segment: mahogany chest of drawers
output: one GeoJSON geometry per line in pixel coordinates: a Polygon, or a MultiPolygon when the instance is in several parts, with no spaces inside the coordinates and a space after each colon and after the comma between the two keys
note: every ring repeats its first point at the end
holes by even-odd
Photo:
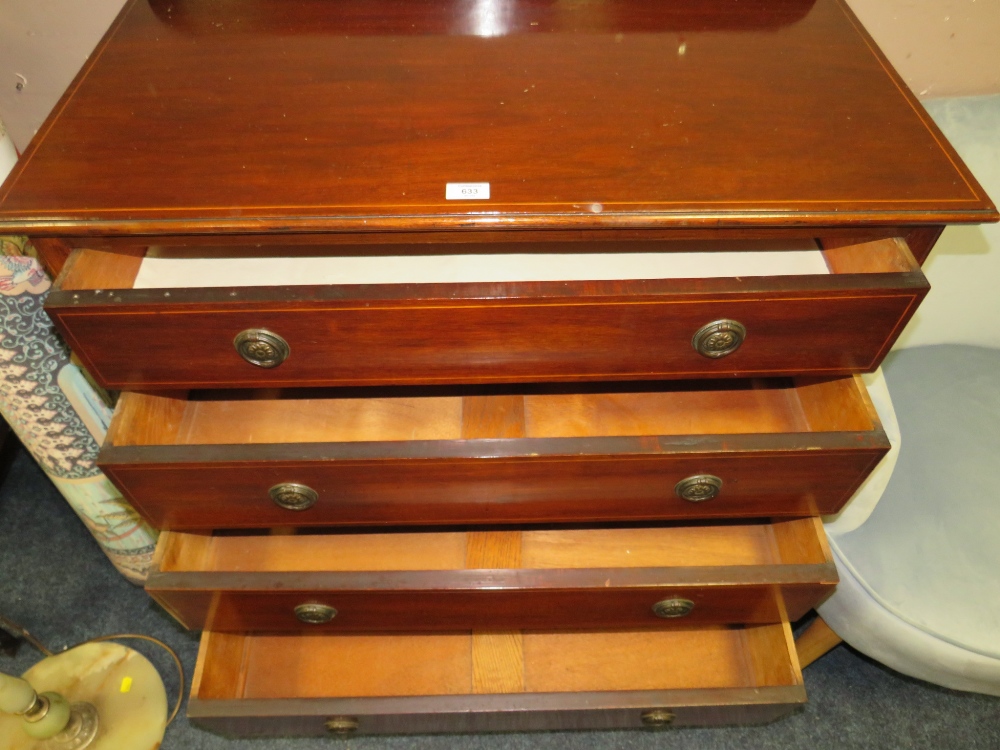
{"type": "Polygon", "coordinates": [[[642,2],[322,0],[130,0],[0,191],[0,231],[28,233],[58,279],[46,309],[99,384],[122,391],[99,463],[162,536],[147,589],[183,626],[205,630],[188,715],[206,727],[237,735],[456,731],[651,726],[771,720],[806,700],[789,625],[830,591],[837,578],[818,516],[840,509],[889,447],[859,374],[876,368],[929,289],[920,267],[945,224],[996,221],[995,208],[841,0],[642,2]]]}

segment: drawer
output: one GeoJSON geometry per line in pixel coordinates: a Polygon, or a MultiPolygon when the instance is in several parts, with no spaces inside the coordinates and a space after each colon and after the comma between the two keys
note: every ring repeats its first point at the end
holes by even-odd
{"type": "Polygon", "coordinates": [[[811,515],[834,513],[845,503],[888,448],[888,442],[862,383],[857,378],[745,380],[530,387],[484,394],[485,388],[446,391],[409,390],[386,397],[384,391],[195,392],[188,394],[123,393],[97,463],[156,528],[182,530],[292,526],[550,523],[811,515]]]}
{"type": "Polygon", "coordinates": [[[77,250],[69,260],[45,307],[94,377],[105,387],[122,389],[327,386],[695,378],[794,374],[842,375],[875,369],[929,288],[903,239],[883,239],[869,242],[821,241],[822,249],[757,251],[755,242],[738,243],[743,252],[697,250],[678,243],[600,243],[608,252],[505,254],[488,245],[473,245],[483,255],[356,258],[190,258],[188,252],[157,249],[128,252],[77,250]]]}
{"type": "Polygon", "coordinates": [[[304,636],[203,633],[187,712],[192,723],[226,735],[244,737],[263,736],[599,729],[753,723],[775,720],[805,702],[805,692],[789,625],[784,623],[744,627],[579,633],[511,632],[438,635],[345,636],[333,635],[304,636]]]}
{"type": "Polygon", "coordinates": [[[536,529],[509,531],[361,534],[202,535],[165,532],[145,588],[187,628],[235,632],[243,631],[398,632],[528,629],[656,628],[724,623],[778,623],[784,610],[795,620],[831,591],[837,579],[820,520],[811,518],[773,522],[632,528],[536,529]]]}

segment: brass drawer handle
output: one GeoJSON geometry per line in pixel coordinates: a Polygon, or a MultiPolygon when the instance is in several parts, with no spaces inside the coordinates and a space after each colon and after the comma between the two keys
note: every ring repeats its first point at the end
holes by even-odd
{"type": "Polygon", "coordinates": [[[359,723],[356,718],[343,716],[329,718],[325,723],[325,727],[329,733],[341,735],[350,734],[354,732],[358,729],[359,723]]]}
{"type": "Polygon", "coordinates": [[[234,347],[242,358],[249,363],[262,368],[270,368],[277,367],[289,356],[290,348],[287,342],[280,336],[265,329],[247,329],[238,334],[233,341],[234,347]]]}
{"type": "Polygon", "coordinates": [[[700,354],[708,358],[716,359],[724,357],[736,351],[743,343],[747,334],[746,328],[737,321],[729,319],[721,319],[707,324],[699,329],[692,338],[692,346],[700,354]]]}
{"type": "Polygon", "coordinates": [[[662,600],[654,604],[652,608],[654,614],[658,617],[666,619],[671,619],[683,617],[687,615],[693,610],[695,606],[694,602],[688,599],[678,597],[662,600]]]}
{"type": "Polygon", "coordinates": [[[273,502],[281,508],[294,511],[303,511],[313,506],[318,501],[318,493],[308,486],[296,483],[280,483],[270,488],[268,493],[273,502]]]}
{"type": "Polygon", "coordinates": [[[707,501],[717,497],[721,490],[723,483],[719,477],[708,474],[692,475],[680,481],[675,485],[674,492],[681,499],[695,503],[707,501]]]}
{"type": "Polygon", "coordinates": [[[316,603],[304,603],[295,607],[294,612],[297,619],[301,622],[306,624],[315,625],[325,624],[333,620],[338,613],[336,609],[330,606],[316,603]]]}
{"type": "Polygon", "coordinates": [[[641,720],[643,725],[652,728],[664,727],[670,725],[676,717],[674,713],[666,709],[654,709],[646,711],[641,714],[641,720]]]}

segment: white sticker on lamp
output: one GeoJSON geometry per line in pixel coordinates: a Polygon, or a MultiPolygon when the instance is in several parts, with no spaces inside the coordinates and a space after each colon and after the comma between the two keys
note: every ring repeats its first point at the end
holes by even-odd
{"type": "Polygon", "coordinates": [[[490,198],[490,183],[446,183],[446,200],[486,200],[490,198]]]}

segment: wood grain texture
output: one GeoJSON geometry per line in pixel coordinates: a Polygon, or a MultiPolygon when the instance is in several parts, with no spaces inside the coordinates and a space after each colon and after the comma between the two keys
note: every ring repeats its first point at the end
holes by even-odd
{"type": "Polygon", "coordinates": [[[72,252],[73,248],[70,244],[62,240],[40,237],[34,237],[31,242],[37,251],[42,265],[53,280],[58,277],[72,252]]]}
{"type": "Polygon", "coordinates": [[[931,251],[940,237],[945,227],[938,225],[931,225],[933,226],[909,228],[904,234],[908,246],[916,259],[921,265],[925,262],[931,251]]]}
{"type": "Polygon", "coordinates": [[[508,440],[512,446],[531,440],[543,446],[565,440],[682,435],[686,436],[848,432],[871,432],[879,423],[870,410],[863,383],[856,376],[843,378],[746,379],[702,382],[693,381],[531,386],[503,388],[316,390],[261,390],[181,393],[129,393],[118,406],[115,425],[109,430],[108,446],[243,446],[298,443],[382,443],[381,453],[387,457],[436,443],[508,440]],[[391,444],[405,442],[410,448],[391,444]]]}
{"type": "Polygon", "coordinates": [[[472,634],[472,663],[473,693],[518,693],[524,691],[524,658],[522,634],[518,631],[506,632],[477,632],[472,634]]]}
{"type": "Polygon", "coordinates": [[[59,280],[59,286],[68,289],[93,291],[96,297],[117,290],[131,289],[146,252],[144,247],[137,248],[118,248],[113,251],[93,250],[77,254],[72,263],[65,266],[66,272],[59,280]]]}
{"type": "MultiPolygon", "coordinates": [[[[348,255],[445,254],[461,252],[464,244],[488,247],[506,246],[510,252],[552,251],[573,244],[585,251],[611,252],[652,242],[659,242],[814,239],[818,237],[863,237],[869,241],[921,232],[925,227],[857,225],[853,227],[821,226],[797,226],[662,228],[590,228],[585,232],[569,229],[530,230],[496,228],[471,231],[436,231],[402,227],[392,232],[347,231],[334,233],[299,233],[293,234],[246,232],[235,234],[168,236],[143,233],[142,243],[179,256],[199,257],[232,256],[283,256],[348,255]]],[[[115,234],[90,237],[35,238],[58,243],[68,249],[116,249],[136,246],[137,236],[115,234]]]]}
{"type": "MultiPolygon", "coordinates": [[[[264,634],[203,643],[207,652],[202,680],[212,670],[230,670],[231,657],[211,653],[218,643],[226,643],[228,652],[245,654],[240,672],[245,674],[245,684],[232,683],[223,691],[213,691],[213,697],[236,699],[349,697],[361,694],[371,696],[468,695],[471,689],[470,635],[308,636],[284,636],[264,634]],[[418,668],[432,660],[443,666],[427,674],[418,668]],[[242,649],[228,649],[228,642],[242,640],[242,649]],[[213,655],[221,656],[214,668],[213,655]]],[[[801,677],[788,670],[785,681],[770,679],[762,682],[747,666],[747,634],[754,638],[760,657],[788,665],[790,658],[782,623],[744,628],[707,628],[653,632],[620,630],[601,633],[524,633],[525,693],[557,693],[738,688],[801,684],[801,677]],[[700,661],[712,668],[696,668],[700,661]]],[[[201,685],[194,685],[193,692],[201,693],[201,685]]]]}
{"type": "Polygon", "coordinates": [[[242,634],[221,633],[205,630],[201,636],[197,661],[192,679],[199,687],[199,693],[206,699],[234,696],[242,696],[247,676],[249,655],[247,649],[251,642],[242,634]]]}
{"type": "Polygon", "coordinates": [[[864,383],[859,376],[845,378],[831,379],[816,379],[802,378],[797,381],[798,386],[795,392],[808,429],[819,431],[842,430],[848,429],[859,431],[881,431],[881,425],[877,413],[871,405],[864,383]]]}
{"type": "Polygon", "coordinates": [[[644,729],[641,717],[646,710],[664,707],[666,701],[676,717],[670,726],[718,726],[766,724],[789,714],[805,703],[805,690],[800,686],[784,686],[776,688],[747,688],[663,691],[637,691],[596,694],[588,693],[485,695],[387,699],[315,699],[307,703],[282,700],[203,701],[194,697],[188,701],[188,717],[194,725],[231,738],[254,737],[328,736],[325,723],[330,716],[352,715],[360,717],[357,733],[364,735],[644,729]]]}
{"type": "MultiPolygon", "coordinates": [[[[487,531],[483,532],[465,532],[466,550],[465,567],[469,569],[486,569],[517,568],[522,566],[522,543],[526,533],[519,531],[487,531]]],[[[530,537],[532,532],[527,532],[530,537]]]]}
{"type": "Polygon", "coordinates": [[[482,570],[516,568],[563,570],[567,569],[765,565],[774,563],[807,564],[828,561],[829,554],[817,545],[821,529],[812,518],[773,522],[709,523],[641,528],[596,528],[528,529],[516,531],[453,531],[398,533],[309,533],[240,535],[232,533],[206,534],[163,532],[157,551],[158,572],[328,572],[482,570]],[[789,538],[789,545],[775,547],[778,529],[789,538]]]}
{"type": "MultiPolygon", "coordinates": [[[[835,375],[875,368],[928,289],[927,282],[911,258],[902,271],[898,263],[906,245],[882,240],[869,265],[879,272],[786,277],[499,283],[362,285],[144,290],[120,289],[109,295],[103,278],[89,278],[77,292],[64,284],[49,296],[45,309],[101,385],[118,388],[249,387],[646,379],[804,373],[835,375]],[[231,342],[239,331],[262,327],[281,335],[292,348],[287,361],[272,369],[257,368],[241,359],[231,342]],[[748,328],[747,340],[737,352],[711,360],[695,352],[691,337],[705,324],[722,318],[736,319],[748,328]]],[[[101,268],[101,263],[80,263],[81,268],[101,268]]]]}
{"type": "Polygon", "coordinates": [[[873,241],[845,239],[827,239],[823,241],[823,254],[832,273],[838,274],[861,273],[911,272],[920,267],[902,238],[888,238],[872,242],[873,241]]]}
{"type": "Polygon", "coordinates": [[[939,223],[996,219],[992,205],[844,6],[836,0],[755,1],[737,15],[716,1],[661,8],[637,0],[616,4],[615,11],[560,13],[539,0],[517,0],[485,31],[459,0],[442,4],[436,21],[415,23],[404,2],[381,0],[334,15],[321,0],[300,0],[283,6],[279,24],[249,23],[270,13],[268,1],[185,3],[183,13],[167,13],[161,0],[131,2],[28,148],[0,196],[0,230],[52,236],[139,233],[313,232],[472,229],[502,226],[524,229],[721,225],[939,223]],[[491,201],[443,201],[445,182],[490,181],[491,201]],[[716,13],[731,18],[723,26],[704,20],[716,13]]]}
{"type": "Polygon", "coordinates": [[[776,559],[788,561],[824,560],[831,563],[832,556],[828,546],[822,520],[817,517],[776,522],[770,525],[776,550],[776,559]]]}
{"type": "Polygon", "coordinates": [[[171,398],[133,392],[121,401],[98,464],[146,518],[162,529],[265,528],[279,526],[543,523],[804,515],[835,512],[850,496],[888,448],[888,441],[864,399],[863,387],[851,378],[841,381],[786,381],[659,384],[572,393],[531,389],[521,394],[372,398],[293,398],[292,394],[254,393],[248,399],[222,394],[179,403],[171,398]],[[304,511],[288,511],[272,502],[268,489],[286,481],[305,484],[318,492],[318,503],[304,511]],[[724,481],[718,498],[693,504],[676,496],[675,485],[687,477],[708,473],[724,481]]]}
{"type": "MultiPolygon", "coordinates": [[[[406,442],[459,440],[462,435],[462,399],[458,397],[379,398],[376,393],[367,398],[344,398],[337,394],[325,399],[312,399],[296,393],[255,393],[250,400],[235,398],[211,398],[187,403],[175,436],[167,438],[167,444],[186,445],[328,443],[406,442]]],[[[158,424],[155,415],[142,422],[152,430],[158,424]]]]}
{"type": "MultiPolygon", "coordinates": [[[[161,546],[170,546],[147,580],[147,590],[189,627],[226,631],[413,632],[486,631],[494,634],[513,629],[597,629],[620,626],[648,629],[721,623],[779,621],[786,599],[793,617],[801,615],[831,588],[837,577],[828,551],[814,537],[823,530],[811,519],[773,524],[680,526],[655,529],[599,529],[554,531],[413,533],[392,535],[214,536],[165,533],[161,546]],[[304,626],[294,618],[294,607],[307,601],[335,607],[338,615],[324,626],[304,626]],[[658,600],[679,596],[695,601],[695,610],[683,619],[662,620],[651,609],[658,600]]],[[[512,643],[485,645],[484,660],[510,659],[512,643]]]]}
{"type": "Polygon", "coordinates": [[[805,628],[795,641],[798,659],[803,669],[804,669],[844,641],[837,635],[819,615],[805,628]]]}
{"type": "MultiPolygon", "coordinates": [[[[518,631],[500,632],[473,632],[472,637],[472,663],[473,693],[516,693],[524,690],[524,662],[522,634],[518,631]]],[[[521,568],[522,564],[522,531],[490,531],[486,532],[470,532],[466,534],[467,544],[465,567],[471,569],[521,568]]],[[[490,408],[490,400],[474,396],[465,412],[467,433],[480,435],[499,430],[508,434],[523,435],[523,407],[523,401],[516,397],[509,397],[496,402],[496,408],[490,408]],[[476,429],[483,426],[490,429],[476,429]]]]}
{"type": "Polygon", "coordinates": [[[996,221],[997,210],[841,0],[762,0],[576,5],[571,12],[545,0],[512,0],[488,26],[461,0],[419,5],[395,0],[286,0],[131,0],[0,190],[0,230],[31,234],[50,272],[63,271],[47,306],[57,326],[103,387],[157,390],[124,395],[100,461],[145,517],[166,528],[265,527],[271,534],[247,537],[163,533],[148,589],[175,617],[192,628],[206,625],[189,710],[194,720],[236,734],[321,733],[330,715],[358,716],[362,733],[637,726],[648,707],[675,710],[678,724],[770,720],[805,699],[789,622],[830,592],[837,576],[817,514],[838,510],[889,446],[860,382],[827,378],[875,369],[928,290],[919,268],[946,223],[996,221]],[[208,255],[440,253],[458,245],[472,252],[633,250],[647,240],[821,237],[830,277],[176,290],[131,289],[145,246],[158,243],[208,255]],[[807,374],[790,386],[636,388],[623,394],[492,391],[482,384],[746,377],[807,374]],[[276,390],[191,401],[180,389],[411,385],[476,384],[462,392],[374,398],[372,393],[281,394],[276,390]],[[291,359],[274,370],[257,370],[235,356],[232,337],[252,326],[274,329],[291,343],[291,359]],[[689,345],[695,329],[723,317],[746,324],[748,341],[731,357],[706,361],[689,345]],[[292,526],[491,524],[487,529],[422,534],[295,534],[292,526]],[[671,495],[677,480],[703,472],[724,478],[721,496],[696,506],[671,495]],[[268,500],[269,487],[290,480],[317,488],[316,506],[291,515],[268,500]],[[453,181],[489,181],[489,202],[445,201],[444,184],[453,181]],[[501,524],[630,521],[644,528],[506,530],[501,524]],[[292,614],[302,602],[328,603],[339,611],[330,624],[307,629],[292,614]],[[653,602],[678,595],[696,602],[692,614],[676,623],[654,617],[653,602]],[[772,522],[658,526],[647,521],[764,516],[772,522]]]}
{"type": "Polygon", "coordinates": [[[537,692],[594,692],[606,690],[655,690],[669,688],[716,688],[731,684],[757,684],[745,669],[745,654],[732,630],[708,627],[683,631],[684,637],[679,639],[676,632],[619,632],[610,638],[608,633],[525,634],[525,688],[537,692]],[[711,669],[706,669],[703,660],[708,653],[714,654],[711,669]]]}
{"type": "Polygon", "coordinates": [[[745,655],[755,683],[764,686],[777,686],[791,683],[802,684],[802,677],[796,653],[791,629],[786,619],[779,627],[751,627],[743,629],[742,633],[746,641],[745,655]],[[789,659],[779,658],[783,654],[789,654],[789,659]]]}
{"type": "Polygon", "coordinates": [[[149,444],[152,440],[159,443],[177,441],[181,435],[181,426],[188,409],[187,392],[163,392],[155,394],[143,394],[124,392],[120,396],[107,433],[118,437],[114,439],[115,444],[123,446],[149,444]]]}
{"type": "MultiPolygon", "coordinates": [[[[524,663],[522,634],[518,631],[500,632],[474,632],[472,636],[472,665],[473,693],[516,693],[524,690],[524,663]]],[[[512,396],[494,398],[479,396],[471,396],[463,399],[463,438],[502,437],[524,437],[524,397],[512,396]]],[[[467,533],[466,568],[496,568],[521,566],[522,533],[514,531],[489,531],[467,533]]]]}
{"type": "Polygon", "coordinates": [[[386,637],[358,635],[337,636],[334,643],[329,637],[303,635],[294,636],[266,635],[244,638],[247,643],[246,686],[243,691],[244,697],[251,698],[265,695],[304,698],[323,696],[336,697],[379,697],[389,692],[396,696],[422,696],[468,694],[472,691],[471,658],[471,639],[468,635],[448,636],[403,634],[386,637]]]}
{"type": "Polygon", "coordinates": [[[644,451],[641,442],[605,445],[606,454],[530,456],[483,460],[475,457],[354,460],[316,453],[311,458],[248,452],[237,458],[197,457],[205,448],[193,447],[189,453],[108,449],[101,453],[100,466],[144,517],[163,529],[268,528],[275,526],[371,526],[515,523],[555,523],[811,515],[837,511],[888,450],[882,438],[855,433],[829,435],[694,439],[644,440],[653,449],[644,451]],[[316,489],[321,499],[310,509],[295,512],[276,506],[267,493],[270,486],[293,481],[316,489]],[[706,472],[724,479],[723,492],[709,502],[693,503],[677,498],[673,488],[680,480],[706,472]]]}
{"type": "Polygon", "coordinates": [[[506,395],[504,396],[467,396],[462,399],[462,439],[497,438],[518,438],[525,437],[525,405],[523,395],[506,395]]]}
{"type": "Polygon", "coordinates": [[[777,718],[805,699],[800,676],[796,674],[779,625],[761,626],[759,635],[748,638],[744,629],[678,630],[658,633],[618,631],[596,634],[523,634],[525,670],[530,679],[518,690],[476,693],[473,685],[468,635],[347,637],[243,636],[245,684],[229,683],[227,692],[213,689],[226,683],[207,672],[214,665],[222,675],[232,674],[231,657],[204,639],[200,661],[207,666],[203,677],[193,683],[188,713],[193,722],[233,736],[324,734],[323,722],[331,716],[351,716],[359,721],[359,734],[641,727],[641,713],[651,708],[666,708],[676,713],[675,726],[728,723],[757,723],[777,718]],[[750,664],[749,643],[762,651],[756,657],[777,663],[772,675],[788,677],[760,683],[750,664]],[[212,679],[212,691],[203,686],[212,679]]]}

